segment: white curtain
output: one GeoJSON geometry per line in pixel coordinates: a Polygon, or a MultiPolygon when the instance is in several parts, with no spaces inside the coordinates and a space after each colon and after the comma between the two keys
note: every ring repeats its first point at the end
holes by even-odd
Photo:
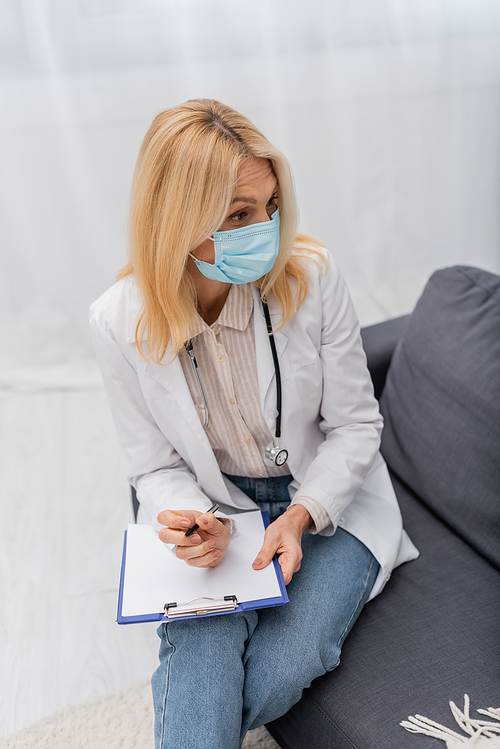
{"type": "Polygon", "coordinates": [[[290,159],[295,175],[301,213],[301,229],[323,240],[337,259],[347,279],[363,325],[410,311],[433,269],[453,264],[474,264],[499,273],[500,123],[500,3],[496,0],[0,0],[0,238],[2,257],[0,316],[3,367],[12,373],[22,366],[71,367],[81,375],[92,355],[86,328],[87,306],[110,285],[126,257],[126,221],[128,194],[137,150],[153,116],[160,110],[194,97],[218,98],[248,115],[290,159]]]}

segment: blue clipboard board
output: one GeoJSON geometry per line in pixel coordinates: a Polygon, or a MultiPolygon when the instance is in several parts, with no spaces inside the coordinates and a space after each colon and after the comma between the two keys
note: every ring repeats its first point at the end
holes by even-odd
{"type": "MultiPolygon", "coordinates": [[[[126,564],[127,560],[127,532],[125,530],[118,598],[117,623],[121,625],[127,624],[149,622],[165,622],[207,617],[235,613],[239,611],[253,610],[283,605],[289,602],[282,571],[276,555],[272,561],[281,596],[269,598],[264,598],[250,601],[236,602],[232,605],[230,610],[211,610],[212,606],[203,604],[196,607],[196,612],[188,615],[182,615],[168,616],[163,612],[145,614],[145,615],[126,616],[122,615],[126,564]]],[[[261,512],[264,528],[268,527],[270,520],[268,512],[261,512]]],[[[228,600],[234,596],[226,596],[228,600]]]]}

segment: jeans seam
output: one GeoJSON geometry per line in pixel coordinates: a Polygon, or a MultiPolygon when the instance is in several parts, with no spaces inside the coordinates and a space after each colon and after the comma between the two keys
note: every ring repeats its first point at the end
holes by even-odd
{"type": "Polygon", "coordinates": [[[171,651],[168,656],[166,667],[166,685],[164,698],[163,703],[162,724],[162,728],[160,738],[160,747],[163,747],[163,744],[165,732],[165,725],[166,705],[168,696],[170,680],[169,679],[170,664],[171,658],[174,653],[176,648],[170,641],[168,637],[167,629],[167,625],[165,625],[164,632],[165,639],[167,643],[170,647],[171,651]]]}
{"type": "Polygon", "coordinates": [[[340,650],[346,637],[350,630],[351,622],[353,622],[353,618],[359,614],[359,607],[362,600],[366,593],[367,586],[374,563],[376,562],[375,558],[372,554],[371,562],[366,574],[364,586],[362,591],[357,602],[356,606],[352,612],[350,617],[337,643],[337,646],[340,650]]]}

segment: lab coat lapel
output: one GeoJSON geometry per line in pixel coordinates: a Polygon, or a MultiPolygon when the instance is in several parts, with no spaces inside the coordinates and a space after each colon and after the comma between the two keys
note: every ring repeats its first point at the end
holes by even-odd
{"type": "MultiPolygon", "coordinates": [[[[184,441],[191,446],[191,454],[193,463],[197,468],[197,476],[201,483],[207,483],[218,486],[222,497],[230,497],[209,441],[202,426],[185,378],[180,361],[178,356],[174,358],[173,352],[169,345],[162,362],[171,362],[163,365],[150,362],[144,362],[144,371],[161,385],[176,402],[178,407],[175,411],[175,418],[179,418],[179,411],[185,421],[176,425],[182,431],[184,441]]],[[[129,306],[127,338],[128,342],[133,342],[135,338],[135,332],[141,308],[140,298],[135,288],[129,306]]],[[[147,351],[146,335],[143,335],[142,343],[147,351]]]]}
{"type": "MultiPolygon", "coordinates": [[[[145,371],[166,389],[175,400],[179,406],[186,423],[192,431],[193,437],[197,439],[214,468],[218,468],[214,454],[199,417],[191,396],[178,355],[174,360],[164,366],[149,362],[145,364],[145,371]]],[[[168,348],[163,361],[169,361],[172,357],[172,352],[168,348]]]]}
{"type": "MultiPolygon", "coordinates": [[[[253,285],[254,301],[254,323],[255,345],[260,398],[262,411],[267,421],[266,410],[266,399],[275,375],[272,353],[265,319],[260,297],[260,290],[253,285]]],[[[280,363],[289,339],[281,330],[273,334],[280,363]]],[[[268,304],[273,328],[277,327],[281,318],[281,310],[276,303],[269,300],[268,304]]],[[[271,431],[275,422],[274,417],[269,420],[271,431]]]]}
{"type": "MultiPolygon", "coordinates": [[[[176,422],[176,426],[189,450],[191,463],[194,467],[197,480],[201,487],[213,500],[228,506],[244,509],[254,509],[255,505],[244,493],[233,485],[222,475],[209,441],[204,431],[187,385],[179,358],[177,357],[170,364],[163,366],[150,363],[145,365],[145,371],[159,383],[176,400],[176,407],[172,412],[173,418],[185,420],[180,423],[176,422]]],[[[164,360],[169,361],[168,351],[164,360]]]]}

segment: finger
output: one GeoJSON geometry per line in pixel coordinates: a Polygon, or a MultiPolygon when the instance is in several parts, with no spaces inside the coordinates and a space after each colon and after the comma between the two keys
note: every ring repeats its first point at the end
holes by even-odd
{"type": "Polygon", "coordinates": [[[180,559],[187,561],[194,558],[201,557],[213,551],[216,547],[216,542],[212,540],[193,546],[177,546],[176,551],[176,556],[180,559]]]}
{"type": "Polygon", "coordinates": [[[187,564],[192,567],[201,568],[216,566],[220,562],[221,552],[218,548],[213,550],[201,557],[194,557],[186,560],[187,564]]]}
{"type": "Polygon", "coordinates": [[[198,533],[194,533],[190,536],[186,538],[184,530],[178,531],[173,530],[170,528],[164,528],[159,531],[159,538],[163,543],[172,544],[180,546],[188,546],[190,547],[194,545],[200,544],[202,539],[198,533]]]}
{"type": "Polygon", "coordinates": [[[287,552],[285,552],[279,556],[279,561],[280,565],[283,575],[285,585],[288,585],[292,578],[294,573],[300,569],[301,563],[299,558],[299,560],[291,554],[287,552]]]}
{"type": "Polygon", "coordinates": [[[206,513],[198,516],[196,521],[200,528],[202,530],[211,535],[218,536],[224,535],[227,531],[226,526],[212,513],[206,513]]]}
{"type": "Polygon", "coordinates": [[[193,525],[196,522],[196,518],[201,514],[197,511],[191,510],[182,511],[164,510],[158,514],[157,519],[159,523],[170,528],[177,529],[187,529],[193,525]]]}
{"type": "Polygon", "coordinates": [[[258,554],[252,565],[254,569],[263,569],[269,565],[275,554],[279,546],[279,542],[270,540],[265,542],[258,554]]]}

